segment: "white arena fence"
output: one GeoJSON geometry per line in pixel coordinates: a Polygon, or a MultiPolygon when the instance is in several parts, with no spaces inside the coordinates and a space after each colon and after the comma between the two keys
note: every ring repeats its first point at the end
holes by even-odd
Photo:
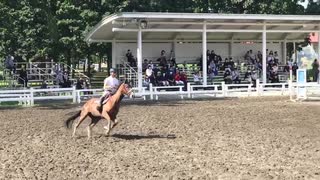
{"type": "MultiPolygon", "coordinates": [[[[223,82],[218,84],[205,86],[203,85],[192,85],[188,82],[186,89],[182,86],[165,86],[155,87],[151,85],[148,87],[143,87],[142,92],[138,92],[138,88],[133,88],[133,93],[130,98],[141,98],[144,100],[150,99],[151,100],[159,100],[160,96],[162,98],[176,96],[180,97],[181,99],[207,96],[214,97],[236,97],[259,96],[275,96],[288,95],[295,96],[294,92],[298,85],[292,83],[291,85],[287,83],[277,83],[263,84],[258,81],[255,85],[251,84],[226,84],[223,82]]],[[[69,88],[61,88],[53,87],[48,89],[33,89],[33,88],[21,90],[8,90],[0,91],[0,102],[17,102],[21,105],[26,106],[32,106],[39,101],[62,100],[69,100],[75,103],[80,103],[93,97],[99,97],[103,94],[103,89],[86,89],[76,90],[75,87],[69,88]]],[[[320,95],[320,88],[317,88],[314,93],[318,91],[320,95]]],[[[124,100],[129,100],[127,96],[124,100]]],[[[316,87],[320,87],[318,84],[316,87]]],[[[315,87],[313,84],[312,87],[315,87]]]]}
{"type": "Polygon", "coordinates": [[[291,89],[290,94],[290,100],[294,101],[309,100],[320,100],[320,84],[313,82],[315,83],[305,83],[301,84],[295,83],[289,83],[290,86],[292,86],[288,88],[291,89]],[[302,89],[301,93],[298,92],[300,87],[301,91],[302,89]]]}

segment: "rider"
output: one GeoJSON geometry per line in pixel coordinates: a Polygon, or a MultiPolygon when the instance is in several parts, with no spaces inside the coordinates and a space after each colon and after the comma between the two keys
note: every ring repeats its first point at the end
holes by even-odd
{"type": "Polygon", "coordinates": [[[117,89],[120,84],[119,80],[116,77],[116,73],[114,69],[112,67],[110,70],[110,76],[106,78],[105,77],[104,84],[104,88],[103,86],[104,92],[101,98],[100,99],[100,103],[98,107],[98,109],[101,113],[103,105],[103,101],[111,95],[115,94],[117,90],[117,89]]]}

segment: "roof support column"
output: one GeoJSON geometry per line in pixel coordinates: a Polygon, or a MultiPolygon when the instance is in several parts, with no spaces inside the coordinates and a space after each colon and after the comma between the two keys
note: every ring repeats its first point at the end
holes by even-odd
{"type": "Polygon", "coordinates": [[[296,47],[296,43],[297,42],[293,41],[293,51],[294,55],[293,53],[294,56],[292,60],[293,62],[291,63],[296,62],[297,62],[296,57],[297,59],[296,47]]]}
{"type": "MultiPolygon", "coordinates": [[[[116,54],[116,41],[114,38],[112,41],[112,67],[115,68],[116,68],[116,59],[117,61],[116,54]]],[[[108,67],[109,69],[111,68],[109,67],[108,67]]]]}
{"type": "Polygon", "coordinates": [[[285,65],[287,62],[287,39],[285,39],[283,43],[283,50],[282,61],[285,65]]]}
{"type": "Polygon", "coordinates": [[[266,26],[264,23],[263,27],[262,40],[262,57],[263,61],[262,59],[263,76],[263,83],[267,83],[267,73],[266,68],[267,70],[266,65],[267,67],[266,56],[267,56],[266,53],[266,26]]]}
{"type": "Polygon", "coordinates": [[[142,91],[142,81],[143,83],[142,74],[142,34],[141,27],[139,27],[139,29],[137,37],[137,59],[138,75],[138,90],[140,94],[142,91]]]}
{"type": "Polygon", "coordinates": [[[202,62],[203,78],[203,85],[207,86],[207,31],[206,33],[207,27],[206,23],[205,21],[203,25],[202,38],[202,62]]]}
{"type": "Polygon", "coordinates": [[[318,34],[318,63],[320,60],[320,26],[319,24],[318,29],[319,29],[318,34]]]}

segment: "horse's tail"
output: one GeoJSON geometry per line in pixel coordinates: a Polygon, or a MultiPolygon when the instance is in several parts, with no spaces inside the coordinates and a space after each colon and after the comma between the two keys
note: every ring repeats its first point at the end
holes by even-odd
{"type": "Polygon", "coordinates": [[[72,123],[76,118],[80,116],[81,112],[81,110],[78,111],[78,112],[69,118],[65,121],[65,125],[67,128],[71,128],[70,124],[72,124],[72,123]]]}

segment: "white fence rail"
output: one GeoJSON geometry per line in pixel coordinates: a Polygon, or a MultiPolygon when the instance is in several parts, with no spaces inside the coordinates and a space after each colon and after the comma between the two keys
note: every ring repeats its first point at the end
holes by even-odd
{"type": "MultiPolygon", "coordinates": [[[[261,96],[278,95],[276,96],[286,95],[290,95],[291,98],[297,94],[296,90],[300,87],[308,87],[307,96],[316,95],[320,98],[320,84],[309,83],[301,85],[290,83],[280,83],[260,84],[258,81],[255,85],[251,84],[226,84],[222,82],[221,84],[202,86],[204,85],[193,85],[187,84],[187,87],[181,86],[168,86],[154,87],[151,85],[143,88],[142,92],[138,92],[137,88],[133,88],[133,94],[131,98],[141,97],[143,99],[157,100],[161,97],[167,97],[170,95],[176,95],[182,99],[187,98],[193,98],[196,96],[206,95],[216,97],[261,96]]],[[[80,103],[83,101],[93,97],[101,97],[103,90],[101,89],[88,89],[76,90],[74,86],[71,88],[61,88],[39,89],[9,90],[0,91],[0,102],[17,102],[21,105],[26,106],[33,106],[35,102],[46,100],[70,100],[74,103],[80,103]]]]}

